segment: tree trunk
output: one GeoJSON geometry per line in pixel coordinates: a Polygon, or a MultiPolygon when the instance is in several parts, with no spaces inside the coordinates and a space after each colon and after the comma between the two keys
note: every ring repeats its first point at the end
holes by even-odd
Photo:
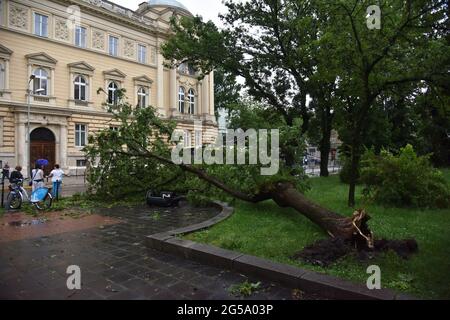
{"type": "MultiPolygon", "coordinates": [[[[260,193],[255,195],[249,195],[233,189],[228,186],[223,182],[212,176],[203,170],[189,165],[177,165],[183,170],[194,174],[201,179],[218,188],[237,199],[252,203],[256,203],[272,199],[276,203],[281,207],[289,207],[294,209],[301,214],[305,216],[324,230],[332,237],[339,238],[350,241],[360,246],[360,244],[370,247],[373,243],[373,237],[366,223],[370,217],[362,210],[354,212],[353,217],[347,217],[334,212],[320,206],[309,200],[302,194],[298,191],[292,183],[284,182],[275,182],[262,187],[260,193]]],[[[145,150],[145,154],[139,154],[139,156],[154,158],[166,164],[176,165],[170,160],[145,150]]],[[[122,153],[128,154],[126,151],[122,153]]]]}
{"type": "Polygon", "coordinates": [[[294,186],[288,183],[278,183],[275,190],[272,193],[273,200],[281,207],[291,207],[303,215],[323,229],[332,237],[339,238],[367,246],[371,247],[372,235],[367,226],[367,222],[370,217],[363,211],[356,211],[352,217],[346,217],[322,207],[312,202],[302,194],[296,190],[294,186]]]}
{"type": "Polygon", "coordinates": [[[330,140],[331,138],[331,128],[328,128],[324,129],[322,134],[322,138],[320,142],[321,161],[320,164],[320,176],[324,177],[328,177],[329,175],[328,167],[329,163],[329,157],[331,146],[330,140]]]}
{"type": "Polygon", "coordinates": [[[359,177],[359,165],[360,161],[359,146],[355,145],[352,148],[351,152],[350,175],[349,187],[348,204],[349,207],[354,207],[356,202],[355,199],[356,187],[359,177]]]}

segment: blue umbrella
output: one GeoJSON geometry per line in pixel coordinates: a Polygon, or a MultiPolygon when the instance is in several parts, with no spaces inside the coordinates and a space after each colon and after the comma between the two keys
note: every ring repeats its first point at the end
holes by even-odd
{"type": "Polygon", "coordinates": [[[36,162],[37,165],[43,166],[47,166],[49,163],[49,161],[45,159],[38,159],[36,162]]]}

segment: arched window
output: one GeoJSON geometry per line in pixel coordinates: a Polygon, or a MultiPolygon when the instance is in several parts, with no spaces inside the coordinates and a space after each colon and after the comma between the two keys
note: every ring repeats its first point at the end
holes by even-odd
{"type": "Polygon", "coordinates": [[[189,109],[188,112],[190,114],[195,114],[195,93],[193,89],[190,89],[188,92],[189,109]]]}
{"type": "Polygon", "coordinates": [[[41,68],[38,69],[34,70],[33,75],[36,77],[33,81],[33,93],[37,95],[48,95],[48,72],[41,68]]]}
{"type": "Polygon", "coordinates": [[[146,88],[142,87],[141,86],[138,90],[137,94],[138,96],[138,106],[142,108],[144,108],[148,106],[148,92],[146,88]]]}
{"type": "Polygon", "coordinates": [[[108,104],[116,105],[118,102],[118,85],[114,82],[110,82],[108,88],[108,104]]]}
{"type": "Polygon", "coordinates": [[[74,99],[77,100],[82,101],[86,101],[87,99],[86,91],[87,85],[87,83],[84,77],[82,76],[78,76],[75,78],[74,85],[74,99]]]}
{"type": "Polygon", "coordinates": [[[185,89],[182,87],[180,87],[179,90],[179,94],[178,98],[179,104],[179,111],[180,113],[184,113],[185,111],[185,89]]]}

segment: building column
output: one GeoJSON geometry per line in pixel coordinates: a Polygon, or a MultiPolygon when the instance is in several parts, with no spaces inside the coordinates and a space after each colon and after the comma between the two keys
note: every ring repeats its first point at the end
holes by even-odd
{"type": "Polygon", "coordinates": [[[164,67],[163,65],[164,59],[161,53],[158,53],[157,70],[157,105],[158,111],[162,116],[166,116],[166,112],[164,104],[164,67]]]}
{"type": "Polygon", "coordinates": [[[209,113],[215,120],[215,111],[214,92],[214,71],[212,71],[209,75],[209,113]]]}
{"type": "Polygon", "coordinates": [[[68,141],[67,132],[67,125],[63,124],[61,125],[60,126],[60,137],[59,150],[60,154],[59,156],[60,160],[59,163],[61,168],[64,169],[68,169],[67,164],[67,139],[68,141]]]}
{"type": "Polygon", "coordinates": [[[169,108],[170,112],[172,115],[178,111],[177,102],[177,71],[175,68],[170,70],[170,76],[169,81],[170,85],[169,92],[170,97],[169,102],[170,103],[169,108]]]}
{"type": "Polygon", "coordinates": [[[201,115],[202,113],[202,95],[202,84],[203,83],[199,82],[197,84],[197,89],[196,106],[196,114],[201,115]]]}
{"type": "Polygon", "coordinates": [[[209,77],[207,74],[202,81],[202,114],[206,119],[209,114],[209,77]]]}

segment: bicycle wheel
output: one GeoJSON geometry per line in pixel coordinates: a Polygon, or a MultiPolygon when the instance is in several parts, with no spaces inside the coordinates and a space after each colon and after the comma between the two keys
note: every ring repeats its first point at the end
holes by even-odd
{"type": "Polygon", "coordinates": [[[12,210],[17,210],[21,208],[22,204],[22,198],[20,194],[15,192],[10,192],[7,197],[6,208],[12,210]]]}
{"type": "Polygon", "coordinates": [[[43,211],[48,209],[51,207],[53,199],[50,193],[48,193],[44,200],[34,203],[34,204],[38,210],[43,211]]]}

